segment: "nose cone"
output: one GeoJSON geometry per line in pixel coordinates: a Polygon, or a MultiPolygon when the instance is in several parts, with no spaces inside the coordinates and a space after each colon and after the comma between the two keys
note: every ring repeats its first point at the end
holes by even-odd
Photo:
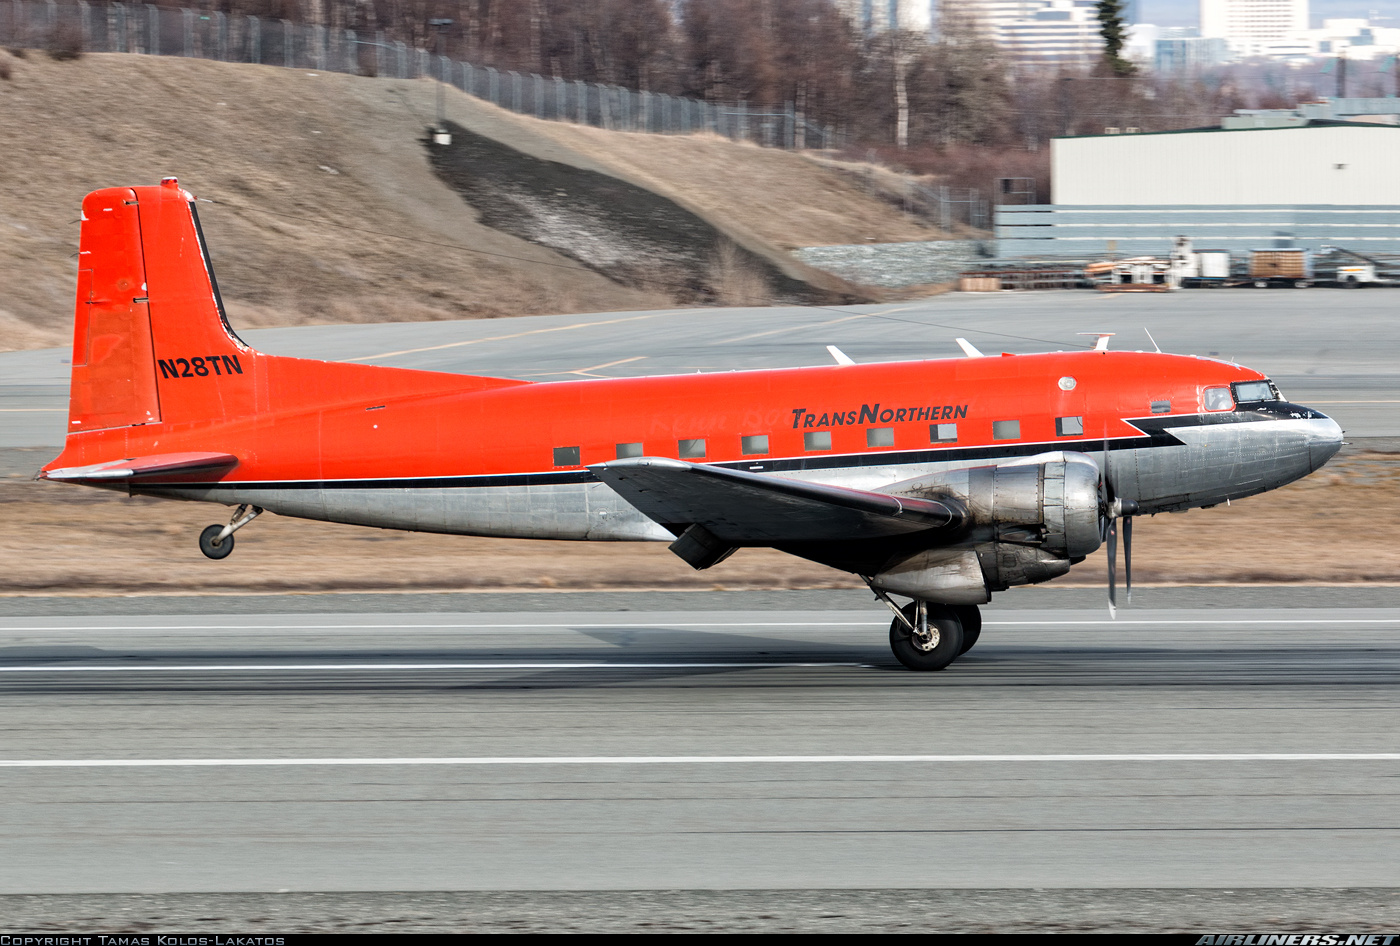
{"type": "Polygon", "coordinates": [[[1342,443],[1342,429],[1334,420],[1314,411],[1314,417],[1308,421],[1307,441],[1311,472],[1319,469],[1338,452],[1342,443]]]}

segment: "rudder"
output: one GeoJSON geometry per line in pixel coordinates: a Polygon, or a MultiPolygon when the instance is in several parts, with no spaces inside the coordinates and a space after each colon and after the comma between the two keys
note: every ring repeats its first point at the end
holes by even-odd
{"type": "Polygon", "coordinates": [[[154,370],[154,359],[137,196],[132,188],[109,188],[89,194],[83,204],[68,429],[69,433],[161,422],[154,370]]]}
{"type": "Polygon", "coordinates": [[[170,177],[157,186],[110,188],[93,192],[84,201],[69,426],[70,433],[109,428],[220,419],[253,410],[252,366],[257,354],[237,338],[226,320],[191,196],[170,177]]]}

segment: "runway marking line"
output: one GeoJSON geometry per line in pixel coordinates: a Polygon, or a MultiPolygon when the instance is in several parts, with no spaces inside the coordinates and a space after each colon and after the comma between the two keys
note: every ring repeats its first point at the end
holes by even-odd
{"type": "Polygon", "coordinates": [[[59,673],[82,672],[119,673],[176,672],[355,671],[414,670],[566,670],[731,669],[795,668],[872,668],[869,664],[854,662],[700,662],[678,663],[580,662],[474,662],[470,663],[375,663],[316,664],[100,665],[65,665],[61,664],[0,666],[0,673],[59,673]]]}
{"type": "Polygon", "coordinates": [[[341,360],[348,362],[357,362],[446,349],[486,343],[495,341],[508,340],[530,336],[619,323],[653,318],[657,315],[642,315],[589,322],[580,322],[567,325],[536,329],[504,335],[464,340],[429,346],[356,357],[341,360]]]}
{"type": "Polygon", "coordinates": [[[1285,762],[1400,761],[1400,753],[1141,753],[1135,754],[1009,754],[965,755],[926,754],[914,755],[768,755],[486,757],[327,758],[156,759],[0,760],[0,768],[157,767],[328,766],[405,766],[622,765],[785,764],[913,763],[1124,762],[1231,762],[1280,761],[1285,762]]]}
{"type": "MultiPolygon", "coordinates": [[[[114,625],[46,625],[0,626],[0,632],[84,631],[263,630],[461,630],[512,630],[519,631],[595,629],[626,630],[654,628],[675,629],[699,628],[790,627],[810,628],[831,627],[878,627],[887,624],[883,619],[854,621],[689,622],[595,623],[468,624],[464,623],[438,624],[230,624],[170,625],[148,624],[114,625]]],[[[1018,627],[1084,626],[1279,625],[1316,625],[1320,620],[1329,625],[1400,624],[1400,616],[1388,618],[1178,619],[999,620],[985,620],[984,626],[1018,627]]]]}

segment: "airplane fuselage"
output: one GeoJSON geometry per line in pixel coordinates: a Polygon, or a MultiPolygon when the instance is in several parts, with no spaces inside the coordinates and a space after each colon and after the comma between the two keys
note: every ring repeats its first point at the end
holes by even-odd
{"type": "MultiPolygon", "coordinates": [[[[284,515],[387,528],[486,536],[606,540],[670,540],[675,537],[604,485],[587,468],[627,456],[669,457],[869,491],[928,474],[1063,451],[1079,452],[1111,465],[1120,496],[1135,500],[1142,514],[1207,506],[1277,488],[1320,467],[1338,448],[1341,433],[1334,421],[1315,411],[1274,398],[1239,401],[1234,384],[1268,385],[1256,371],[1220,361],[1156,353],[1098,351],[506,386],[471,392],[337,398],[314,408],[260,414],[255,421],[150,432],[147,443],[130,442],[130,453],[217,447],[242,458],[237,469],[215,481],[129,486],[132,492],[263,507],[284,515]]],[[[225,383],[211,372],[203,377],[160,380],[160,385],[225,383]]],[[[256,374],[261,356],[250,352],[239,365],[256,374]]]]}

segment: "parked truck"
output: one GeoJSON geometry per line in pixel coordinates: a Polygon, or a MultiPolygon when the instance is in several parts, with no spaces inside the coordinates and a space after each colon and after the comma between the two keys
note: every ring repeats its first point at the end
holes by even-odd
{"type": "Polygon", "coordinates": [[[1313,257],[1310,250],[1303,248],[1275,248],[1250,250],[1249,277],[1257,289],[1280,285],[1291,285],[1297,288],[1305,288],[1311,285],[1314,279],[1313,257]]]}
{"type": "Polygon", "coordinates": [[[1318,268],[1319,278],[1330,278],[1341,288],[1359,288],[1363,286],[1391,284],[1395,281],[1381,274],[1387,267],[1380,259],[1336,246],[1324,245],[1318,251],[1317,256],[1321,264],[1318,268]]]}

